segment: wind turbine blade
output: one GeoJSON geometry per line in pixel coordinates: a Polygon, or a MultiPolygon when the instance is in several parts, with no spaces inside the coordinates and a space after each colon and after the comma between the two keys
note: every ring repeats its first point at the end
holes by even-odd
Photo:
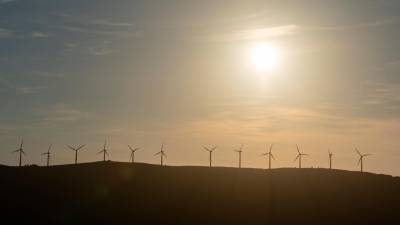
{"type": "Polygon", "coordinates": [[[77,151],[83,148],[84,146],[85,148],[85,145],[81,145],[80,147],[75,150],[77,151]]]}
{"type": "Polygon", "coordinates": [[[300,150],[298,145],[296,143],[296,147],[299,154],[300,154],[300,150]]]}
{"type": "Polygon", "coordinates": [[[133,149],[129,144],[128,147],[132,152],[133,150],[133,149]]]}
{"type": "Polygon", "coordinates": [[[361,163],[362,159],[361,156],[358,162],[358,165],[361,163]]]}
{"type": "Polygon", "coordinates": [[[355,149],[359,156],[360,155],[361,156],[362,155],[358,149],[356,147],[355,149]]]}
{"type": "Polygon", "coordinates": [[[48,151],[49,153],[52,147],[52,144],[51,143],[48,149],[48,151]]]}
{"type": "Polygon", "coordinates": [[[206,151],[210,151],[211,150],[206,147],[204,145],[203,147],[206,151]]]}
{"type": "Polygon", "coordinates": [[[214,146],[211,150],[213,151],[217,149],[218,147],[219,146],[214,146]]]}
{"type": "Polygon", "coordinates": [[[24,153],[22,154],[26,156],[26,154],[22,149],[21,152],[24,153]]]}
{"type": "Polygon", "coordinates": [[[371,154],[364,154],[363,156],[365,157],[373,155],[371,154]]]}
{"type": "Polygon", "coordinates": [[[297,161],[300,156],[301,155],[297,155],[297,156],[294,160],[294,162],[297,161]]]}
{"type": "Polygon", "coordinates": [[[275,159],[275,158],[273,154],[271,154],[271,157],[274,161],[275,159]]]}
{"type": "Polygon", "coordinates": [[[12,153],[19,152],[21,150],[19,149],[17,150],[12,151],[12,153]]]}
{"type": "Polygon", "coordinates": [[[24,141],[23,140],[22,138],[21,141],[20,148],[22,149],[24,141]]]}
{"type": "Polygon", "coordinates": [[[136,151],[140,150],[140,147],[136,148],[132,151],[136,151]]]}
{"type": "Polygon", "coordinates": [[[161,150],[159,153],[158,151],[155,155],[154,153],[154,156],[161,154],[161,150]]]}
{"type": "Polygon", "coordinates": [[[271,153],[272,149],[274,145],[275,144],[271,144],[269,150],[270,154],[271,153]]]}

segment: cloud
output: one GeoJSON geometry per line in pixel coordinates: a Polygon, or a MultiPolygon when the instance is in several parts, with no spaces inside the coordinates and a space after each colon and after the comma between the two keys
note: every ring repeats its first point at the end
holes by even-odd
{"type": "Polygon", "coordinates": [[[83,24],[88,25],[95,25],[121,27],[130,27],[134,25],[134,24],[126,22],[117,21],[108,19],[100,18],[95,18],[90,16],[84,15],[79,15],[63,13],[53,13],[51,14],[62,18],[63,18],[63,20],[68,22],[71,23],[83,24]]]}
{"type": "Polygon", "coordinates": [[[43,71],[36,71],[38,72],[33,73],[39,77],[50,78],[60,78],[66,76],[62,73],[54,73],[43,71]]]}
{"type": "Polygon", "coordinates": [[[0,29],[0,38],[8,38],[13,36],[13,32],[7,29],[1,28],[0,29]]]}
{"type": "Polygon", "coordinates": [[[26,95],[30,94],[34,94],[43,89],[45,88],[43,87],[27,86],[18,86],[20,87],[15,87],[16,92],[19,94],[26,95]]]}
{"type": "Polygon", "coordinates": [[[55,104],[45,108],[35,109],[36,114],[40,116],[42,118],[40,122],[41,126],[49,126],[56,125],[62,123],[70,123],[88,119],[96,117],[95,116],[95,114],[74,108],[66,104],[62,103],[57,103],[55,104]]]}
{"type": "Polygon", "coordinates": [[[38,32],[33,32],[31,35],[31,37],[36,38],[46,38],[50,36],[48,33],[38,32]]]}
{"type": "Polygon", "coordinates": [[[236,30],[218,33],[201,36],[194,38],[203,41],[211,41],[220,42],[231,41],[254,40],[269,38],[291,35],[298,33],[300,27],[293,24],[288,25],[279,26],[271,27],[263,27],[259,28],[251,29],[236,30]]]}
{"type": "Polygon", "coordinates": [[[364,23],[353,24],[334,26],[303,26],[304,29],[313,30],[331,31],[350,30],[355,29],[372,28],[377,27],[394,24],[399,22],[399,18],[392,18],[388,19],[377,21],[368,22],[364,23]]]}
{"type": "Polygon", "coordinates": [[[96,45],[92,46],[88,48],[90,54],[97,56],[102,56],[110,54],[114,52],[109,46],[110,42],[106,41],[104,41],[96,45]]]}
{"type": "Polygon", "coordinates": [[[53,13],[51,14],[62,19],[62,25],[58,24],[53,28],[61,29],[72,32],[95,35],[111,36],[119,38],[137,38],[142,36],[142,31],[138,30],[132,23],[117,21],[101,18],[95,18],[90,16],[84,15],[76,15],[61,13],[53,13]]]}
{"type": "Polygon", "coordinates": [[[0,77],[0,84],[4,87],[8,88],[9,89],[13,89],[15,88],[13,84],[7,80],[3,78],[0,77]]]}
{"type": "Polygon", "coordinates": [[[40,86],[32,86],[20,85],[16,85],[3,78],[0,77],[0,85],[14,91],[15,93],[23,95],[34,94],[41,90],[45,88],[46,87],[40,86]]]}
{"type": "Polygon", "coordinates": [[[380,107],[386,106],[393,109],[400,109],[400,85],[395,83],[391,84],[385,83],[372,83],[369,85],[371,85],[370,89],[372,89],[368,95],[367,95],[362,103],[366,105],[380,105],[380,107]]]}
{"type": "Polygon", "coordinates": [[[303,25],[289,24],[280,26],[268,27],[260,27],[252,29],[243,29],[227,31],[217,32],[211,32],[210,34],[200,35],[195,35],[194,40],[200,41],[221,42],[238,41],[255,40],[278,37],[292,35],[297,34],[301,31],[337,31],[346,30],[361,29],[378,27],[388,25],[395,24],[399,22],[399,18],[390,18],[390,19],[354,24],[343,25],[333,26],[313,26],[303,25]]]}
{"type": "Polygon", "coordinates": [[[87,34],[98,35],[111,36],[121,38],[137,38],[142,36],[142,32],[138,30],[126,31],[116,30],[102,29],[98,29],[91,27],[84,27],[67,25],[65,26],[60,26],[60,28],[69,31],[73,32],[77,32],[87,34]]]}
{"type": "Polygon", "coordinates": [[[0,4],[3,4],[13,2],[17,0],[0,0],[0,4]]]}
{"type": "Polygon", "coordinates": [[[369,126],[369,119],[347,114],[338,113],[338,106],[326,107],[319,108],[315,107],[301,106],[291,105],[282,103],[278,104],[266,104],[266,99],[255,99],[243,98],[233,100],[228,104],[219,105],[219,109],[212,114],[206,117],[195,120],[188,125],[189,129],[193,129],[195,133],[202,135],[203,132],[214,130],[218,133],[230,138],[235,137],[240,137],[253,138],[257,139],[266,135],[273,135],[284,136],[284,134],[299,135],[305,134],[309,135],[323,132],[334,135],[361,133],[369,126]]]}
{"type": "Polygon", "coordinates": [[[131,23],[121,22],[117,22],[106,19],[94,19],[96,20],[89,21],[89,24],[101,25],[106,26],[123,27],[130,27],[134,25],[131,23]]]}
{"type": "Polygon", "coordinates": [[[92,46],[94,47],[89,47],[89,52],[94,55],[97,56],[102,56],[110,54],[114,52],[114,51],[104,46],[92,46]]]}

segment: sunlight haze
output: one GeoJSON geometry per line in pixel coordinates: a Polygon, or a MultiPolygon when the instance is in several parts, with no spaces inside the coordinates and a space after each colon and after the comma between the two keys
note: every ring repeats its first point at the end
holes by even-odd
{"type": "Polygon", "coordinates": [[[328,148],[333,152],[334,169],[359,170],[356,148],[372,155],[365,160],[365,171],[400,176],[400,141],[400,44],[400,1],[325,1],[273,1],[251,0],[242,1],[190,0],[124,0],[112,1],[9,0],[0,2],[0,98],[2,105],[0,115],[0,164],[17,165],[18,155],[14,153],[23,137],[25,146],[24,164],[44,165],[46,158],[42,155],[52,143],[53,155],[52,164],[74,163],[74,152],[66,146],[87,145],[80,153],[80,162],[100,161],[103,156],[98,154],[107,138],[110,161],[130,161],[129,145],[142,148],[136,155],[136,161],[156,164],[160,161],[155,155],[163,142],[167,157],[164,162],[168,165],[208,165],[208,154],[202,147],[218,145],[213,161],[214,166],[236,166],[238,156],[233,150],[243,144],[243,167],[267,168],[267,158],[260,156],[274,143],[275,167],[296,167],[296,144],[310,156],[303,159],[303,167],[328,167],[328,148]]]}

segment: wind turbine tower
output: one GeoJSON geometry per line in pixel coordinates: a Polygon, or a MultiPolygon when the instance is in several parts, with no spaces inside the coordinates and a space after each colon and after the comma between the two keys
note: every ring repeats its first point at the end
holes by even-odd
{"type": "Polygon", "coordinates": [[[301,152],[297,144],[296,146],[298,154],[295,159],[294,161],[298,160],[299,162],[299,168],[302,168],[302,157],[304,156],[308,156],[310,155],[301,152]]]}
{"type": "Polygon", "coordinates": [[[103,155],[103,161],[106,161],[106,154],[108,156],[109,155],[107,149],[106,150],[107,144],[107,140],[105,140],[103,147],[103,149],[97,153],[100,154],[102,153],[103,155]]]}
{"type": "Polygon", "coordinates": [[[132,148],[129,144],[128,147],[129,148],[131,152],[130,159],[131,157],[131,162],[134,163],[135,161],[135,152],[139,150],[141,148],[132,148]]]}
{"type": "Polygon", "coordinates": [[[214,146],[214,147],[210,149],[211,148],[203,147],[206,151],[210,152],[209,153],[209,167],[212,167],[212,155],[213,151],[217,149],[217,146],[214,146]]]}
{"type": "Polygon", "coordinates": [[[333,153],[329,150],[328,149],[329,159],[329,169],[332,169],[332,163],[333,153]]]}
{"type": "Polygon", "coordinates": [[[23,140],[22,138],[20,145],[19,149],[18,149],[12,152],[17,153],[18,151],[19,155],[19,167],[23,166],[22,165],[22,154],[26,156],[26,154],[23,149],[23,140]]]}
{"type": "Polygon", "coordinates": [[[238,168],[241,168],[242,159],[243,145],[241,145],[239,149],[237,149],[233,150],[239,154],[238,168]]]}
{"type": "Polygon", "coordinates": [[[160,164],[161,166],[165,165],[163,163],[163,158],[167,156],[166,155],[164,149],[164,144],[162,144],[160,151],[155,154],[155,156],[158,155],[160,155],[160,164]]]}
{"type": "Polygon", "coordinates": [[[357,153],[358,153],[359,157],[358,165],[360,165],[360,172],[363,172],[363,161],[364,157],[370,156],[372,154],[364,154],[360,153],[360,152],[356,147],[355,149],[357,153]]]}
{"type": "Polygon", "coordinates": [[[85,145],[82,145],[77,148],[75,148],[71,146],[68,145],[67,147],[74,151],[75,151],[75,164],[77,164],[78,160],[78,151],[82,149],[85,145]]]}
{"type": "Polygon", "coordinates": [[[50,145],[47,152],[43,153],[42,154],[42,155],[46,155],[47,156],[47,160],[46,165],[48,168],[50,164],[50,160],[51,152],[50,151],[52,147],[52,145],[50,145]]]}
{"type": "Polygon", "coordinates": [[[274,144],[271,144],[269,148],[269,151],[261,155],[266,156],[268,156],[268,168],[271,169],[271,163],[272,159],[275,160],[274,155],[272,153],[272,149],[274,144]]]}

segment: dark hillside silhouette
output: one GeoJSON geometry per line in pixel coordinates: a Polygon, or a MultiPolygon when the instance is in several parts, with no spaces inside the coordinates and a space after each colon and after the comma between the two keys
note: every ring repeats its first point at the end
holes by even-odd
{"type": "Polygon", "coordinates": [[[275,169],[269,170],[208,167],[174,167],[112,162],[93,163],[44,167],[12,167],[0,166],[0,196],[2,221],[8,221],[3,224],[41,224],[74,225],[117,224],[121,225],[132,224],[153,224],[212,225],[243,224],[253,225],[262,224],[284,224],[309,225],[318,224],[331,225],[400,224],[400,178],[375,174],[324,169],[275,169]]]}

